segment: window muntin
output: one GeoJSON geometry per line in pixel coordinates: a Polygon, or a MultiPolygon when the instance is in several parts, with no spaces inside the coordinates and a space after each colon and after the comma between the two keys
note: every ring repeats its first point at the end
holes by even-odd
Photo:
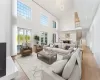
{"type": "Polygon", "coordinates": [[[30,13],[32,13],[31,8],[19,1],[17,1],[17,14],[21,16],[26,19],[31,19],[32,14],[30,13]]]}
{"type": "Polygon", "coordinates": [[[40,21],[41,24],[45,26],[49,25],[48,24],[48,17],[45,15],[41,14],[40,21]]]}

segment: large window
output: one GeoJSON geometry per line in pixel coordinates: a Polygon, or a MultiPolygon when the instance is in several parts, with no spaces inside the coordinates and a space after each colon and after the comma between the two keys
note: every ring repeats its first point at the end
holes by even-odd
{"type": "Polygon", "coordinates": [[[17,33],[17,41],[18,45],[22,45],[24,43],[30,43],[31,41],[31,30],[30,29],[18,28],[17,33]]]}
{"type": "Polygon", "coordinates": [[[43,26],[47,26],[48,24],[48,17],[42,14],[41,13],[40,22],[43,26]]]}
{"type": "Polygon", "coordinates": [[[31,43],[31,30],[30,29],[18,28],[17,29],[17,53],[21,53],[20,52],[21,45],[25,43],[26,45],[26,43],[29,44],[31,43]]]}
{"type": "Polygon", "coordinates": [[[21,16],[26,19],[31,19],[32,14],[30,13],[32,13],[31,8],[19,1],[17,1],[17,14],[21,16]]]}

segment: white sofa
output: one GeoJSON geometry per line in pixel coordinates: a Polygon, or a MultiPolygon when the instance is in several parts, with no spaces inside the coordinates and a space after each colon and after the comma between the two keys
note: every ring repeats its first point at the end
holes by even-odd
{"type": "MultiPolygon", "coordinates": [[[[75,51],[75,53],[72,54],[76,54],[74,56],[76,56],[76,61],[75,61],[75,64],[70,75],[68,79],[66,79],[61,76],[60,76],[52,71],[52,66],[49,69],[46,69],[42,71],[42,79],[41,80],[81,80],[81,73],[83,72],[81,71],[81,60],[82,60],[82,53],[80,49],[78,49],[75,51]]],[[[70,62],[73,55],[72,55],[71,58],[68,60],[68,62],[66,63],[66,65],[70,62]]],[[[68,71],[68,72],[66,71],[67,73],[65,74],[66,77],[67,73],[69,73],[70,71],[68,71]]],[[[70,63],[71,65],[72,63],[70,63]]],[[[72,67],[72,66],[69,66],[72,67]]],[[[66,58],[67,59],[67,58],[66,58]]],[[[70,69],[69,69],[70,70],[70,69]]]]}
{"type": "Polygon", "coordinates": [[[67,44],[69,43],[56,43],[52,44],[48,45],[50,46],[45,45],[43,48],[44,51],[50,53],[54,53],[59,54],[63,56],[64,56],[74,51],[75,45],[75,43],[67,44]],[[69,49],[65,49],[66,46],[69,46],[69,49]],[[58,48],[54,47],[57,45],[58,45],[58,48]]]}
{"type": "Polygon", "coordinates": [[[74,51],[74,47],[71,47],[67,50],[59,48],[49,47],[44,47],[43,50],[48,53],[58,54],[63,56],[67,55],[72,52],[74,51]]]}
{"type": "Polygon", "coordinates": [[[64,49],[65,46],[75,47],[77,45],[75,43],[71,42],[70,44],[66,43],[61,43],[57,42],[59,43],[54,43],[54,45],[58,45],[59,48],[64,49]]]}

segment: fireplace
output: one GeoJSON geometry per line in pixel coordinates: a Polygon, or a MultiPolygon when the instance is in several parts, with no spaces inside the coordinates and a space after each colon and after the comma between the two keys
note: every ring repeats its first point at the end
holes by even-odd
{"type": "Polygon", "coordinates": [[[0,43],[0,77],[7,75],[6,74],[6,43],[0,43]]]}

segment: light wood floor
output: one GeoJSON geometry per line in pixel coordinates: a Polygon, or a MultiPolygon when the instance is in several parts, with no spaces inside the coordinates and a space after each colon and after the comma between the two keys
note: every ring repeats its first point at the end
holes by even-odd
{"type": "Polygon", "coordinates": [[[83,54],[82,67],[82,80],[100,80],[100,68],[98,68],[98,65],[97,65],[94,57],[92,53],[88,47],[84,45],[83,46],[83,54]]]}

